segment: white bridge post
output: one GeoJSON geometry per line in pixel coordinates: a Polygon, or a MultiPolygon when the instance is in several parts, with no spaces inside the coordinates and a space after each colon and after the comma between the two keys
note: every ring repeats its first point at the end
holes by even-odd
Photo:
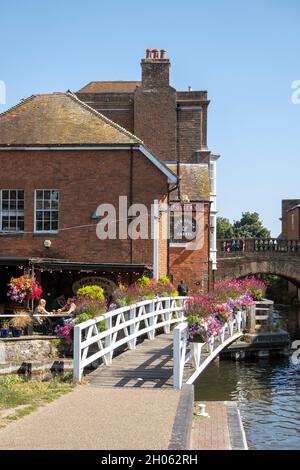
{"type": "Polygon", "coordinates": [[[173,340],[173,387],[176,389],[181,389],[182,385],[183,378],[183,374],[186,358],[187,334],[186,324],[181,323],[174,329],[173,340]]]}
{"type": "MultiPolygon", "coordinates": [[[[110,365],[112,363],[113,353],[113,349],[112,349],[106,354],[105,355],[105,359],[106,365],[110,365]]],[[[105,348],[111,347],[112,345],[112,334],[109,334],[105,339],[105,348]]],[[[105,326],[106,330],[110,330],[112,327],[112,317],[109,317],[105,319],[105,326]]]]}
{"type": "MultiPolygon", "coordinates": [[[[171,313],[170,309],[171,305],[171,301],[169,297],[165,302],[165,309],[169,309],[168,310],[165,314],[165,319],[166,321],[170,322],[171,318],[171,313]]],[[[170,323],[168,323],[168,324],[164,326],[164,333],[169,334],[170,332],[170,323]]]]}
{"type": "MultiPolygon", "coordinates": [[[[129,319],[132,320],[136,318],[136,306],[134,306],[130,308],[129,319]]],[[[129,336],[134,335],[136,327],[136,323],[134,323],[129,326],[129,336]]],[[[136,347],[136,337],[129,341],[129,348],[131,349],[135,349],[136,347]]]]}
{"type": "Polygon", "coordinates": [[[78,325],[74,327],[73,352],[73,380],[76,381],[81,381],[82,376],[81,359],[81,330],[79,325],[78,325]]]}
{"type": "Polygon", "coordinates": [[[155,321],[154,313],[156,304],[154,299],[149,305],[148,309],[149,307],[148,313],[152,313],[153,315],[154,316],[149,317],[149,326],[152,326],[153,328],[153,329],[149,331],[148,339],[153,340],[155,339],[155,329],[154,325],[155,321]]]}

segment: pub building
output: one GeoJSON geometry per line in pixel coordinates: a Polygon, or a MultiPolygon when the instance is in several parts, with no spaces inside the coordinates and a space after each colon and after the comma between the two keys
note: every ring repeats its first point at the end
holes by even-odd
{"type": "MultiPolygon", "coordinates": [[[[113,119],[113,115],[93,106],[106,93],[105,103],[114,100],[114,106],[126,101],[128,93],[119,82],[110,82],[115,86],[108,86],[106,82],[96,82],[95,93],[57,93],[33,95],[0,115],[0,311],[9,310],[7,292],[9,279],[27,273],[34,274],[41,282],[48,309],[57,308],[82,285],[91,283],[103,286],[108,297],[119,282],[131,283],[143,274],[156,277],[167,273],[176,285],[183,278],[193,293],[207,291],[212,283],[215,264],[215,164],[218,157],[211,154],[206,145],[205,140],[207,98],[205,92],[175,92],[178,107],[187,108],[180,112],[187,122],[192,115],[195,136],[202,138],[192,139],[184,147],[184,139],[188,138],[186,129],[191,129],[181,116],[178,142],[185,148],[185,157],[177,158],[172,141],[167,134],[172,122],[160,117],[160,130],[156,127],[157,99],[174,93],[168,82],[169,60],[149,57],[142,60],[142,81],[137,83],[134,109],[139,121],[139,128],[113,119]],[[127,197],[127,207],[140,203],[147,207],[148,238],[118,237],[123,215],[119,210],[120,196],[127,197]],[[185,231],[190,232],[195,224],[174,226],[172,214],[186,205],[196,221],[196,206],[202,208],[201,247],[189,249],[191,241],[185,237],[185,231]],[[96,209],[102,204],[111,204],[116,210],[116,238],[100,239],[97,235],[97,226],[101,220],[96,209]]],[[[132,221],[132,216],[128,216],[128,224],[132,221]]]]}

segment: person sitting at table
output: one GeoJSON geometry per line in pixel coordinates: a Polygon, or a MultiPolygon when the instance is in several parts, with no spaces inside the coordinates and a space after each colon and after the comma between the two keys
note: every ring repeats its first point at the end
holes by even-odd
{"type": "Polygon", "coordinates": [[[34,314],[37,315],[48,315],[52,313],[46,310],[46,300],[41,298],[36,308],[35,309],[34,314]]]}
{"type": "Polygon", "coordinates": [[[76,309],[76,305],[73,300],[72,298],[68,298],[67,301],[66,305],[61,309],[58,310],[59,313],[63,313],[67,315],[73,315],[76,309]]]}

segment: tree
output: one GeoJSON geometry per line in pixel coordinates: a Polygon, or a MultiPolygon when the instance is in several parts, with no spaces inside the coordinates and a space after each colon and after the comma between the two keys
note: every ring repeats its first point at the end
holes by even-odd
{"type": "Polygon", "coordinates": [[[230,238],[268,238],[271,236],[269,230],[265,227],[263,225],[257,212],[243,212],[240,220],[235,221],[232,225],[228,218],[218,217],[217,220],[217,239],[230,238]]]}
{"type": "Polygon", "coordinates": [[[218,239],[229,238],[233,238],[234,235],[233,230],[232,224],[230,223],[229,219],[222,217],[218,217],[217,220],[217,237],[218,239]]]}
{"type": "Polygon", "coordinates": [[[234,221],[233,226],[233,232],[235,237],[250,238],[270,238],[270,231],[264,227],[257,212],[246,212],[242,214],[241,220],[234,221]]]}

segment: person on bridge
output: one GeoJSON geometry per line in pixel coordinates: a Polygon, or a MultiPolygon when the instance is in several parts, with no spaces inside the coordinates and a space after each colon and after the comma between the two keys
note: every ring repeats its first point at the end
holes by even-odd
{"type": "Polygon", "coordinates": [[[187,296],[188,294],[188,288],[184,281],[185,280],[181,280],[177,288],[177,289],[179,296],[187,296]]]}

